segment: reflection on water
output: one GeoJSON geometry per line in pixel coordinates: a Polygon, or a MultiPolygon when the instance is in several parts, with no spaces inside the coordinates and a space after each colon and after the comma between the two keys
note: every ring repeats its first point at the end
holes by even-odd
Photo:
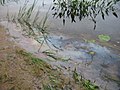
{"type": "Polygon", "coordinates": [[[112,50],[105,47],[106,46],[101,46],[96,43],[95,45],[95,43],[91,43],[85,42],[79,39],[75,38],[64,39],[63,37],[61,40],[61,37],[55,36],[50,36],[49,39],[50,42],[51,40],[52,44],[53,44],[61,50],[61,52],[66,52],[66,51],[69,53],[65,53],[62,55],[74,56],[74,53],[77,57],[78,55],[78,57],[75,58],[74,57],[75,61],[79,56],[80,57],[80,55],[81,53],[81,56],[84,56],[85,56],[84,60],[88,55],[88,58],[92,59],[90,58],[91,56],[92,55],[88,52],[95,52],[95,56],[93,56],[99,58],[97,59],[102,59],[102,61],[107,61],[105,62],[109,61],[107,62],[111,61],[110,62],[118,61],[120,59],[119,55],[114,54],[111,52],[112,50]],[[79,53],[77,52],[81,52],[79,53]]]}
{"type": "Polygon", "coordinates": [[[57,63],[59,66],[59,64],[64,66],[72,68],[71,70],[73,70],[73,67],[77,67],[79,72],[80,73],[87,78],[99,84],[97,85],[101,85],[102,88],[100,88],[104,90],[105,85],[108,83],[107,87],[105,87],[109,90],[119,90],[118,86],[115,85],[115,83],[120,84],[120,72],[119,68],[120,62],[120,56],[115,54],[111,52],[112,50],[105,47],[106,46],[101,46],[97,44],[91,43],[89,43],[81,42],[81,40],[73,38],[66,39],[62,38],[63,39],[53,36],[52,36],[48,39],[52,41],[52,43],[61,49],[63,50],[61,51],[59,51],[59,55],[66,57],[71,58],[73,61],[65,63],[57,63]],[[93,52],[95,52],[95,55],[92,57],[90,53],[88,53],[92,51],[93,52]],[[75,63],[80,63],[80,64],[76,66],[75,63]]]}

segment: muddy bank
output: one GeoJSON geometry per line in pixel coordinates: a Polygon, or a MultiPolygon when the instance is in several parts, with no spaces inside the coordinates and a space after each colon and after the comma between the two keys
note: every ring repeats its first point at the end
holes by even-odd
{"type": "Polygon", "coordinates": [[[24,50],[22,49],[12,41],[11,40],[9,34],[6,34],[6,32],[4,28],[0,26],[0,90],[46,90],[54,88],[56,90],[64,90],[68,89],[77,90],[85,90],[82,85],[82,84],[80,85],[76,84],[74,80],[65,76],[61,71],[52,68],[51,65],[47,64],[45,61],[38,58],[30,53],[28,53],[24,50]]]}
{"type": "Polygon", "coordinates": [[[120,73],[119,69],[120,57],[118,52],[117,51],[104,45],[104,46],[99,45],[99,43],[95,42],[96,43],[85,42],[83,38],[71,38],[71,36],[64,36],[64,34],[58,33],[57,32],[57,36],[53,34],[50,34],[48,40],[49,46],[46,44],[43,45],[39,53],[38,51],[39,47],[42,45],[33,39],[26,36],[24,36],[23,32],[22,32],[20,27],[16,26],[17,25],[13,23],[9,23],[5,21],[0,23],[5,26],[8,30],[11,37],[10,40],[14,41],[17,45],[32,53],[38,57],[43,59],[54,67],[54,69],[57,69],[63,72],[64,72],[64,74],[71,77],[75,68],[76,68],[78,73],[85,78],[90,80],[99,86],[101,90],[104,90],[105,88],[109,90],[119,90],[120,80],[120,73]],[[6,26],[7,24],[7,28],[6,26]]]}

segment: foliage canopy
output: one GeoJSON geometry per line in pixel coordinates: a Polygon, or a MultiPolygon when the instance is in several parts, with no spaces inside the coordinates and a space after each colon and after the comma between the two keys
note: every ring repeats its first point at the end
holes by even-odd
{"type": "Polygon", "coordinates": [[[71,20],[71,22],[76,22],[76,19],[80,18],[79,19],[80,21],[85,18],[88,17],[90,17],[94,23],[95,27],[94,25],[94,29],[96,26],[96,20],[95,20],[98,15],[100,14],[103,20],[105,19],[105,15],[109,16],[110,12],[111,13],[116,17],[118,17],[118,15],[116,13],[117,9],[116,5],[120,0],[53,0],[54,4],[54,7],[53,5],[52,10],[54,10],[54,12],[53,16],[57,18],[58,18],[58,17],[63,19],[63,24],[65,24],[65,22],[66,18],[70,18],[71,20]]]}

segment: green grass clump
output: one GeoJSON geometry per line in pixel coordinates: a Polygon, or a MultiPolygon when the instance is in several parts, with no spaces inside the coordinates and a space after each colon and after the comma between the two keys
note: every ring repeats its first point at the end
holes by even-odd
{"type": "Polygon", "coordinates": [[[76,83],[81,84],[87,89],[85,90],[99,90],[99,87],[93,83],[89,80],[84,79],[81,75],[78,74],[76,68],[75,69],[73,72],[73,79],[74,79],[76,83]]]}
{"type": "MultiPolygon", "coordinates": [[[[43,60],[34,56],[30,53],[28,53],[22,50],[18,51],[16,51],[17,53],[23,56],[26,61],[29,61],[27,62],[35,65],[44,66],[48,66],[46,65],[51,66],[49,65],[43,60]]],[[[49,68],[50,68],[50,67],[49,66],[49,68]]]]}

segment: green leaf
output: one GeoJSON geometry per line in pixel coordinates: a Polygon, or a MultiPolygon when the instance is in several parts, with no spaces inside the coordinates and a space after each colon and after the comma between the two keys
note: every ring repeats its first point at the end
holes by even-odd
{"type": "Polygon", "coordinates": [[[93,55],[97,54],[93,51],[89,51],[91,52],[88,52],[88,54],[93,55]]]}
{"type": "Polygon", "coordinates": [[[117,19],[118,17],[118,16],[114,11],[113,14],[117,19]]]}
{"type": "Polygon", "coordinates": [[[98,35],[99,40],[108,42],[109,40],[110,42],[111,37],[107,35],[101,34],[102,35],[98,35]]]}
{"type": "Polygon", "coordinates": [[[73,79],[76,81],[74,82],[79,82],[80,80],[80,78],[77,72],[76,67],[75,70],[73,72],[73,79]]]}
{"type": "Polygon", "coordinates": [[[101,11],[103,21],[104,19],[105,21],[105,16],[103,12],[101,11]]]}
{"type": "Polygon", "coordinates": [[[96,41],[97,40],[92,40],[94,39],[90,40],[84,39],[85,42],[90,43],[95,43],[96,41]]]}
{"type": "Polygon", "coordinates": [[[50,85],[43,85],[43,90],[53,90],[52,86],[50,85]]]}

